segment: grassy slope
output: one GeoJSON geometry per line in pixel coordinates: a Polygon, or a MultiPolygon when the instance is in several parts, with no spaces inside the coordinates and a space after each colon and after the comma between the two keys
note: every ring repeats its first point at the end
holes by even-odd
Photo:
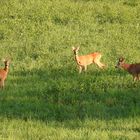
{"type": "MultiPolygon", "coordinates": [[[[139,62],[140,38],[140,1],[122,0],[117,1],[111,0],[23,0],[0,0],[0,54],[1,58],[6,57],[12,57],[12,62],[8,78],[6,82],[6,86],[4,90],[0,92],[0,138],[13,139],[70,139],[127,139],[139,139],[140,135],[140,83],[133,83],[130,75],[123,71],[114,69],[118,57],[123,55],[128,63],[139,62]],[[89,66],[87,72],[79,75],[78,72],[71,48],[74,45],[80,45],[80,54],[85,54],[90,52],[99,51],[103,53],[102,61],[108,65],[108,69],[101,71],[94,65],[89,66]]],[[[1,67],[4,65],[1,62],[1,67]]]]}

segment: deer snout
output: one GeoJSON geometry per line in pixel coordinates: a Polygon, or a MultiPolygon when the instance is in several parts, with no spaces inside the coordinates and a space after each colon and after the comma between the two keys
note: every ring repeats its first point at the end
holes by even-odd
{"type": "Polygon", "coordinates": [[[118,62],[115,66],[115,68],[120,68],[120,64],[118,62]]]}
{"type": "Polygon", "coordinates": [[[118,68],[117,64],[115,67],[116,68],[118,68]]]}

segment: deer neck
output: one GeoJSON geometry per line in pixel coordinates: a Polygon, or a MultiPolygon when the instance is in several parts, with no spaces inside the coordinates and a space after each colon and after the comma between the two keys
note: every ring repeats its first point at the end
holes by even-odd
{"type": "Polygon", "coordinates": [[[4,68],[4,69],[7,73],[9,69],[9,66],[6,64],[4,68]]]}
{"type": "Polygon", "coordinates": [[[79,58],[78,53],[75,53],[75,59],[77,62],[78,63],[79,62],[79,58]]]}
{"type": "Polygon", "coordinates": [[[124,70],[128,70],[130,66],[130,64],[125,64],[125,63],[121,66],[124,70]]]}

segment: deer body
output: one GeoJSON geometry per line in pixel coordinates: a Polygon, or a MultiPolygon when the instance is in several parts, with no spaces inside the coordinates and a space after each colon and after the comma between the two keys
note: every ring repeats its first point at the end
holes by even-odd
{"type": "Polygon", "coordinates": [[[74,47],[72,48],[75,56],[75,59],[79,67],[79,72],[80,74],[83,69],[86,71],[87,70],[87,66],[93,63],[97,64],[99,67],[99,68],[103,68],[105,65],[104,64],[100,62],[100,60],[102,56],[101,54],[97,52],[86,55],[78,56],[79,47],[77,48],[74,47]]]}
{"type": "Polygon", "coordinates": [[[120,58],[118,63],[116,67],[120,67],[127,71],[128,72],[133,76],[133,80],[135,81],[136,80],[140,80],[140,63],[130,64],[128,64],[124,62],[124,58],[120,58]]]}
{"type": "Polygon", "coordinates": [[[8,74],[9,68],[9,61],[8,60],[4,60],[5,65],[4,69],[0,69],[0,88],[3,88],[4,86],[5,79],[6,79],[8,74]]]}

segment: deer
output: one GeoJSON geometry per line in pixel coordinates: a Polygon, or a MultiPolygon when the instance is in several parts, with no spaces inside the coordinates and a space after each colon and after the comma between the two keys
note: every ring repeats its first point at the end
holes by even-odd
{"type": "Polygon", "coordinates": [[[90,54],[79,56],[78,57],[78,52],[80,47],[75,48],[77,47],[72,47],[73,53],[74,51],[75,59],[75,60],[79,68],[79,73],[81,73],[83,69],[85,72],[87,70],[87,66],[93,63],[97,64],[97,66],[101,69],[103,69],[105,66],[105,64],[101,63],[100,60],[102,56],[101,53],[97,52],[95,52],[90,54]]]}
{"type": "Polygon", "coordinates": [[[0,69],[0,88],[4,89],[2,88],[4,88],[4,83],[7,77],[9,69],[10,60],[6,59],[3,59],[3,61],[5,65],[3,69],[0,69]]]}
{"type": "Polygon", "coordinates": [[[139,78],[140,74],[140,63],[129,64],[125,63],[125,59],[122,57],[120,58],[119,59],[117,65],[114,67],[119,68],[121,68],[125,70],[133,76],[133,81],[140,80],[140,76],[139,78]]]}

